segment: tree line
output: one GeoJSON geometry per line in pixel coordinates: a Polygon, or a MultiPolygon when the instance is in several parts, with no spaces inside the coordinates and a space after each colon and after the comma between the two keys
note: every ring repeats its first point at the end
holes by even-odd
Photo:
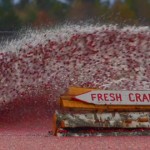
{"type": "Polygon", "coordinates": [[[108,0],[103,1],[97,0],[66,0],[66,3],[62,3],[61,1],[55,0],[19,0],[18,3],[14,3],[14,0],[0,0],[0,31],[13,30],[17,30],[25,26],[36,27],[40,27],[44,25],[48,26],[60,23],[67,21],[75,22],[80,21],[90,20],[91,19],[97,22],[118,24],[143,25],[150,25],[150,0],[115,0],[113,4],[108,0]]]}

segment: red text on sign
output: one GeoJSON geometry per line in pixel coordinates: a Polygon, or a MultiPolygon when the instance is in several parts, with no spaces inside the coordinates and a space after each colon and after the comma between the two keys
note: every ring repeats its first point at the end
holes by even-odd
{"type": "Polygon", "coordinates": [[[150,102],[150,94],[146,94],[134,93],[136,94],[130,93],[129,96],[129,100],[132,102],[150,102]]]}
{"type": "Polygon", "coordinates": [[[98,93],[99,94],[91,94],[91,97],[92,101],[96,101],[94,100],[99,101],[122,101],[122,95],[121,94],[111,93],[106,93],[102,94],[98,93]]]}

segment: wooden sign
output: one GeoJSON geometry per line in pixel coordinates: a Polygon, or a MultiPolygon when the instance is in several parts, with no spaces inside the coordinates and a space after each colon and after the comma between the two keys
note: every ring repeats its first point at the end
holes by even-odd
{"type": "Polygon", "coordinates": [[[98,105],[135,105],[150,105],[150,91],[121,91],[99,90],[94,90],[96,91],[92,91],[73,97],[74,100],[83,102],[98,105]]]}
{"type": "Polygon", "coordinates": [[[69,87],[68,91],[63,95],[60,98],[60,106],[65,109],[80,110],[96,111],[105,112],[114,112],[119,111],[117,112],[130,111],[150,111],[150,91],[126,91],[118,90],[120,91],[110,90],[105,90],[95,89],[76,87],[69,87]]]}
{"type": "Polygon", "coordinates": [[[120,91],[110,90],[103,90],[91,88],[69,87],[67,92],[60,96],[60,106],[63,113],[56,112],[54,115],[54,126],[53,131],[54,135],[61,136],[71,136],[71,135],[75,136],[82,135],[80,136],[93,135],[99,136],[103,135],[133,135],[129,131],[134,130],[133,136],[136,133],[139,135],[150,135],[150,133],[146,131],[144,133],[140,132],[142,127],[149,130],[150,124],[150,91],[126,91],[118,90],[120,91]],[[103,134],[100,130],[106,129],[111,129],[108,133],[104,132],[103,134]],[[118,129],[118,131],[111,134],[110,131],[118,129]],[[131,129],[125,133],[124,131],[129,128],[131,129]],[[122,134],[119,129],[124,129],[122,134]],[[135,128],[139,129],[137,133],[136,131],[135,133],[135,128]],[[64,111],[69,110],[71,111],[64,111]]]}

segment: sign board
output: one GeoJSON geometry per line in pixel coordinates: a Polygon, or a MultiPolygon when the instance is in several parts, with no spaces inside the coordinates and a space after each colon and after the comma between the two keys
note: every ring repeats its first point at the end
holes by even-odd
{"type": "Polygon", "coordinates": [[[76,100],[88,103],[99,105],[150,105],[150,91],[119,91],[101,90],[96,90],[94,91],[88,92],[74,97],[73,99],[76,100]]]}

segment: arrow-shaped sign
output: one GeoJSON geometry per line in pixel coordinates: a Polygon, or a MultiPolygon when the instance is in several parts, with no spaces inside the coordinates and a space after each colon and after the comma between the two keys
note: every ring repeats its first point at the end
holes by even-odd
{"type": "Polygon", "coordinates": [[[150,105],[150,91],[118,91],[100,90],[97,90],[89,92],[73,97],[75,98],[72,99],[88,103],[90,103],[98,105],[150,105]]]}

